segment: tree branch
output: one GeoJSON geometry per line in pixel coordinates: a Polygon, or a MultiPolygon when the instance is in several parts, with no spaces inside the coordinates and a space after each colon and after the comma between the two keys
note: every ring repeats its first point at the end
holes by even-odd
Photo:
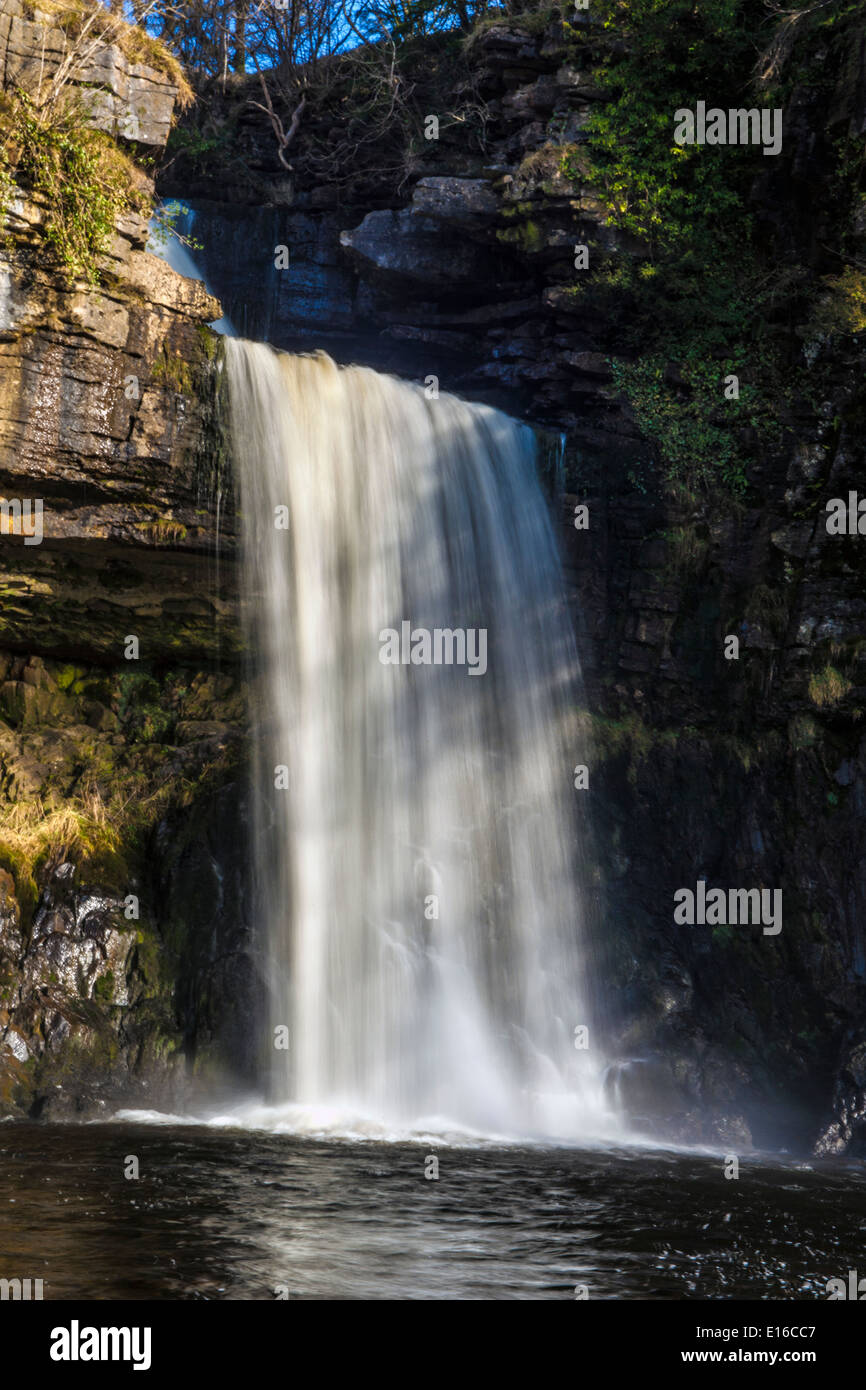
{"type": "Polygon", "coordinates": [[[292,114],[288,132],[284,127],[280,116],[276,113],[264,75],[254,58],[266,105],[250,100],[248,104],[264,112],[269,118],[277,143],[277,152],[280,162],[287,171],[292,172],[292,167],[285,157],[285,151],[296,135],[306,103],[306,96],[302,93],[300,101],[292,114]]]}

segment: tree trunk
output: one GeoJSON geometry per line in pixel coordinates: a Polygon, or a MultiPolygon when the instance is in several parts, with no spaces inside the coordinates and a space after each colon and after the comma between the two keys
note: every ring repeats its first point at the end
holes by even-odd
{"type": "Polygon", "coordinates": [[[246,32],[246,7],[243,0],[239,0],[234,9],[234,52],[232,66],[235,73],[243,74],[246,70],[247,55],[246,32]]]}

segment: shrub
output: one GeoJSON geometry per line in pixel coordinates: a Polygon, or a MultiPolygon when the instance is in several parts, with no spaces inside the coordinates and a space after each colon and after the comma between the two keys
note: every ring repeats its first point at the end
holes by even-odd
{"type": "Polygon", "coordinates": [[[45,236],[58,264],[72,277],[81,276],[92,284],[99,280],[99,259],[112,239],[117,218],[133,202],[129,162],[109,136],[89,127],[81,100],[71,93],[64,93],[61,101],[41,108],[29,94],[18,90],[4,100],[0,109],[0,131],[2,135],[2,166],[6,174],[7,194],[12,177],[46,200],[45,236]]]}
{"type": "Polygon", "coordinates": [[[809,681],[809,696],[813,703],[820,707],[837,704],[851,689],[851,682],[841,673],[831,665],[827,665],[821,672],[812,674],[809,681]]]}

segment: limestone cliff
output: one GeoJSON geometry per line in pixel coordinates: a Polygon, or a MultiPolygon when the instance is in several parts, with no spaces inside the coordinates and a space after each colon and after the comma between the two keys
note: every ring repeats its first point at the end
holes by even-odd
{"type": "MultiPolygon", "coordinates": [[[[0,251],[0,489],[8,504],[24,503],[25,525],[7,512],[0,554],[0,1113],[59,1115],[91,1113],[121,1095],[179,1097],[188,1067],[218,1031],[242,1070],[245,1057],[233,1038],[232,1010],[241,1008],[249,976],[235,778],[245,709],[234,665],[238,644],[230,565],[231,529],[219,418],[217,341],[207,326],[221,312],[199,282],[185,279],[147,251],[147,211],[126,210],[99,259],[98,284],[68,273],[46,235],[49,208],[39,189],[12,183],[5,191],[5,235],[0,251]],[[42,509],[38,538],[25,519],[38,502],[42,509]]],[[[137,159],[163,146],[178,87],[165,72],[129,59],[120,44],[103,42],[72,75],[88,95],[86,121],[115,135],[133,161],[127,164],[145,209],[151,186],[137,159]]],[[[69,31],[12,0],[0,4],[0,86],[12,93],[59,67],[70,47],[69,31]]]]}

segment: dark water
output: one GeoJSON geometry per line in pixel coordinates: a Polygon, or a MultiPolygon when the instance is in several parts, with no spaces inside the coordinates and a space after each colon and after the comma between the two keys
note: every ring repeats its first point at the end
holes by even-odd
{"type": "Polygon", "coordinates": [[[826,1299],[826,1281],[866,1264],[866,1171],[861,1163],[741,1159],[739,1180],[725,1180],[722,1158],[651,1151],[586,1151],[516,1148],[438,1149],[439,1181],[423,1176],[429,1146],[313,1140],[238,1131],[117,1124],[79,1127],[0,1124],[0,1277],[43,1278],[45,1299],[272,1299],[282,1285],[293,1299],[574,1299],[576,1285],[584,1284],[594,1299],[826,1299]],[[128,1154],[139,1159],[139,1181],[122,1176],[128,1154]]]}

